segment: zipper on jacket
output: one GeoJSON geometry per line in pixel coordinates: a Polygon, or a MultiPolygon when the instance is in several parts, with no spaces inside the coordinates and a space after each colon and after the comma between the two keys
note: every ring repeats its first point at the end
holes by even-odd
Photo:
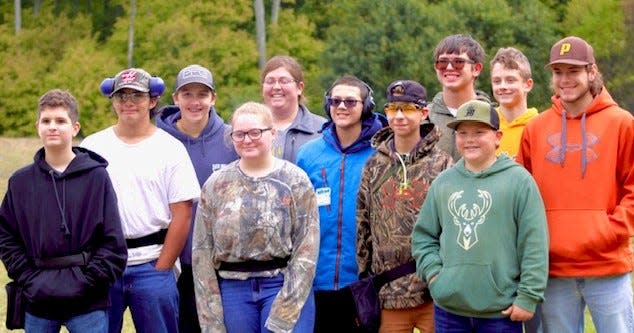
{"type": "Polygon", "coordinates": [[[339,285],[340,266],[342,247],[343,221],[343,196],[344,190],[345,168],[345,160],[347,155],[343,154],[340,166],[339,185],[338,201],[337,224],[337,252],[335,264],[334,285],[334,290],[339,290],[339,285]]]}

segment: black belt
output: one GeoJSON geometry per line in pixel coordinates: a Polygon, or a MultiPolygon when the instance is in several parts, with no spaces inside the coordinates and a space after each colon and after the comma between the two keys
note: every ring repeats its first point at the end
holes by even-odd
{"type": "Polygon", "coordinates": [[[279,258],[277,257],[273,259],[265,261],[250,260],[241,262],[221,262],[220,265],[219,270],[224,271],[251,272],[258,272],[272,270],[286,267],[289,260],[291,256],[288,256],[284,258],[279,258]]]}
{"type": "Polygon", "coordinates": [[[151,234],[137,238],[126,239],[127,249],[136,248],[151,245],[163,244],[165,240],[167,233],[167,229],[163,229],[151,234]]]}
{"type": "Polygon", "coordinates": [[[89,252],[84,252],[77,254],[58,257],[46,258],[35,258],[34,261],[35,266],[39,268],[63,268],[75,266],[86,266],[91,256],[89,252]]]}

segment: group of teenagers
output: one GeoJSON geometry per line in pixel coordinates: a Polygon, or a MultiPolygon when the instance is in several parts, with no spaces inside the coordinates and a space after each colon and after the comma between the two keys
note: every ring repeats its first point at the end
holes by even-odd
{"type": "Polygon", "coordinates": [[[273,56],[261,70],[262,103],[251,101],[236,107],[228,124],[216,113],[216,87],[210,69],[194,64],[180,70],[172,96],[174,104],[159,108],[158,101],[165,89],[162,79],[139,68],[128,68],[101,82],[101,92],[111,100],[117,123],[72,144],[80,129],[78,103],[69,92],[54,88],[39,98],[36,127],[43,144],[31,164],[13,173],[0,208],[0,257],[11,279],[23,289],[25,332],[58,332],[63,325],[71,332],[121,332],[125,311],[128,307],[137,332],[361,332],[350,286],[361,278],[374,276],[405,264],[415,265],[416,271],[388,282],[379,291],[381,332],[478,332],[581,333],[584,329],[584,310],[589,309],[597,333],[634,333],[634,314],[631,275],[634,262],[630,241],[634,231],[634,118],[611,98],[604,85],[589,43],[572,35],[553,44],[547,66],[551,71],[552,107],[540,113],[526,104],[533,83],[529,60],[515,47],[500,48],[489,64],[494,102],[475,86],[486,56],[479,42],[467,35],[451,35],[440,41],[434,52],[434,68],[442,89],[430,101],[421,83],[403,78],[388,84],[383,112],[376,107],[371,86],[351,75],[340,76],[323,95],[324,117],[311,113],[304,104],[304,79],[301,65],[290,56],[273,56]]]}

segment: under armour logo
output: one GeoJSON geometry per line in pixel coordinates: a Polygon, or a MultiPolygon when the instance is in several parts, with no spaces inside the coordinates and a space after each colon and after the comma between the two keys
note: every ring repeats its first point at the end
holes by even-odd
{"type": "MultiPolygon", "coordinates": [[[[561,154],[562,149],[565,149],[565,153],[579,151],[582,149],[582,144],[578,143],[567,143],[565,148],[561,146],[560,139],[561,133],[555,133],[547,136],[547,142],[552,148],[546,155],[547,160],[557,164],[561,164],[563,158],[561,154]]],[[[586,154],[587,161],[590,162],[598,159],[598,155],[592,147],[597,144],[598,140],[597,136],[591,133],[586,133],[586,137],[587,147],[586,151],[581,153],[586,154]]]]}

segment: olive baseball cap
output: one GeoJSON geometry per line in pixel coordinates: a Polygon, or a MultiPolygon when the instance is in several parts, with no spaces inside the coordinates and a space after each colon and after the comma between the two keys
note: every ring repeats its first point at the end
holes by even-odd
{"type": "Polygon", "coordinates": [[[499,117],[497,112],[493,106],[489,103],[481,100],[470,100],[459,107],[457,111],[457,115],[455,120],[447,124],[447,127],[456,130],[459,124],[466,121],[470,121],[483,123],[495,130],[499,130],[499,117]]]}
{"type": "Polygon", "coordinates": [[[593,48],[584,40],[575,36],[570,36],[562,39],[553,45],[550,52],[550,56],[548,66],[556,64],[586,65],[594,64],[596,62],[593,53],[593,48]]]}

